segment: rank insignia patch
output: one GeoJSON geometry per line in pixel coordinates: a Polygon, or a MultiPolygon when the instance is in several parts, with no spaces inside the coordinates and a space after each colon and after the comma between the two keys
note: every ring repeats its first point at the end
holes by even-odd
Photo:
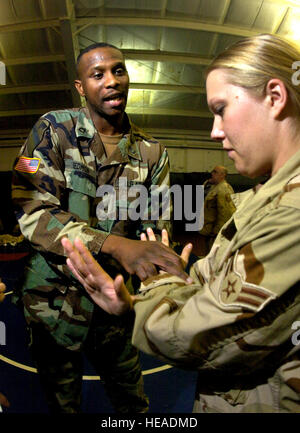
{"type": "Polygon", "coordinates": [[[38,158],[30,158],[22,156],[21,156],[18,161],[15,167],[15,170],[26,173],[36,173],[38,170],[40,163],[40,159],[38,158]]]}

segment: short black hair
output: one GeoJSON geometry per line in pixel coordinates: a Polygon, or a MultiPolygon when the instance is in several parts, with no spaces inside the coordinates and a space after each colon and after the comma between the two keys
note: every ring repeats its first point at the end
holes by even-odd
{"type": "Polygon", "coordinates": [[[78,78],[79,76],[79,66],[82,56],[86,53],[97,48],[110,47],[115,49],[121,52],[121,50],[117,47],[111,44],[104,42],[100,42],[98,43],[94,43],[86,47],[82,50],[80,52],[77,58],[76,65],[76,71],[78,78]]]}

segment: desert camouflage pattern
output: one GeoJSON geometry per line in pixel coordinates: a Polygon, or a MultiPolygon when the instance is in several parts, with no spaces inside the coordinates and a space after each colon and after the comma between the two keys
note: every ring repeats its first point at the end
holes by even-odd
{"type": "Polygon", "coordinates": [[[300,412],[300,339],[292,338],[296,330],[291,328],[300,318],[300,152],[297,152],[279,171],[262,186],[233,196],[237,210],[219,233],[208,256],[195,263],[191,273],[195,283],[188,286],[179,278],[165,274],[144,283],[135,305],[136,319],[133,338],[133,344],[143,351],[178,367],[197,370],[199,374],[194,408],[194,412],[300,412]]]}
{"type": "MultiPolygon", "coordinates": [[[[132,185],[143,185],[150,189],[152,185],[165,186],[169,185],[169,164],[167,152],[162,145],[130,122],[127,117],[127,132],[120,141],[113,154],[107,159],[103,144],[86,108],[75,108],[46,113],[38,120],[21,150],[20,157],[39,158],[39,165],[36,173],[30,173],[16,164],[13,173],[13,189],[12,194],[17,217],[22,233],[29,242],[33,250],[19,295],[24,305],[25,316],[28,324],[42,322],[59,344],[72,350],[78,350],[86,337],[94,306],[79,283],[72,277],[65,264],[65,257],[61,242],[62,236],[68,236],[72,242],[78,236],[93,254],[112,274],[122,271],[118,263],[101,255],[101,247],[109,233],[120,235],[135,239],[149,226],[158,232],[163,228],[170,230],[170,221],[144,219],[135,221],[110,219],[110,215],[104,220],[98,220],[97,211],[103,197],[97,197],[98,186],[111,185],[116,193],[116,202],[118,211],[126,209],[136,197],[129,197],[124,202],[124,194],[119,198],[119,178],[125,178],[129,189],[132,185]]],[[[149,199],[148,206],[152,205],[149,199]]]]}
{"type": "Polygon", "coordinates": [[[200,231],[201,235],[216,237],[216,236],[224,224],[229,220],[236,208],[231,198],[231,196],[234,192],[230,184],[229,184],[224,180],[218,184],[212,185],[207,194],[205,198],[204,205],[204,223],[203,227],[200,231]]]}

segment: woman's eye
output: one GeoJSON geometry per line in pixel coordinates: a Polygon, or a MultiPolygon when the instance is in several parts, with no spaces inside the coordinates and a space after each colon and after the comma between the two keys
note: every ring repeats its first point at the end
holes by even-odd
{"type": "Polygon", "coordinates": [[[225,106],[219,106],[221,107],[217,107],[215,111],[217,115],[223,116],[222,115],[224,114],[224,110],[225,106]]]}

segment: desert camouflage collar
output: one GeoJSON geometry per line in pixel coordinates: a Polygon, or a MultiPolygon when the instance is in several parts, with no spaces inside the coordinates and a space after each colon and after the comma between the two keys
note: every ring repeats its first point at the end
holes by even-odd
{"type": "MultiPolygon", "coordinates": [[[[131,121],[127,114],[125,113],[125,120],[128,124],[128,133],[124,135],[119,144],[120,149],[124,158],[128,156],[139,160],[143,160],[142,159],[139,148],[138,142],[151,139],[152,138],[134,124],[131,121]],[[126,141],[124,140],[126,137],[126,141]]],[[[77,137],[83,137],[91,139],[98,133],[91,118],[88,108],[84,107],[79,110],[78,118],[75,129],[75,133],[77,137]]]]}

